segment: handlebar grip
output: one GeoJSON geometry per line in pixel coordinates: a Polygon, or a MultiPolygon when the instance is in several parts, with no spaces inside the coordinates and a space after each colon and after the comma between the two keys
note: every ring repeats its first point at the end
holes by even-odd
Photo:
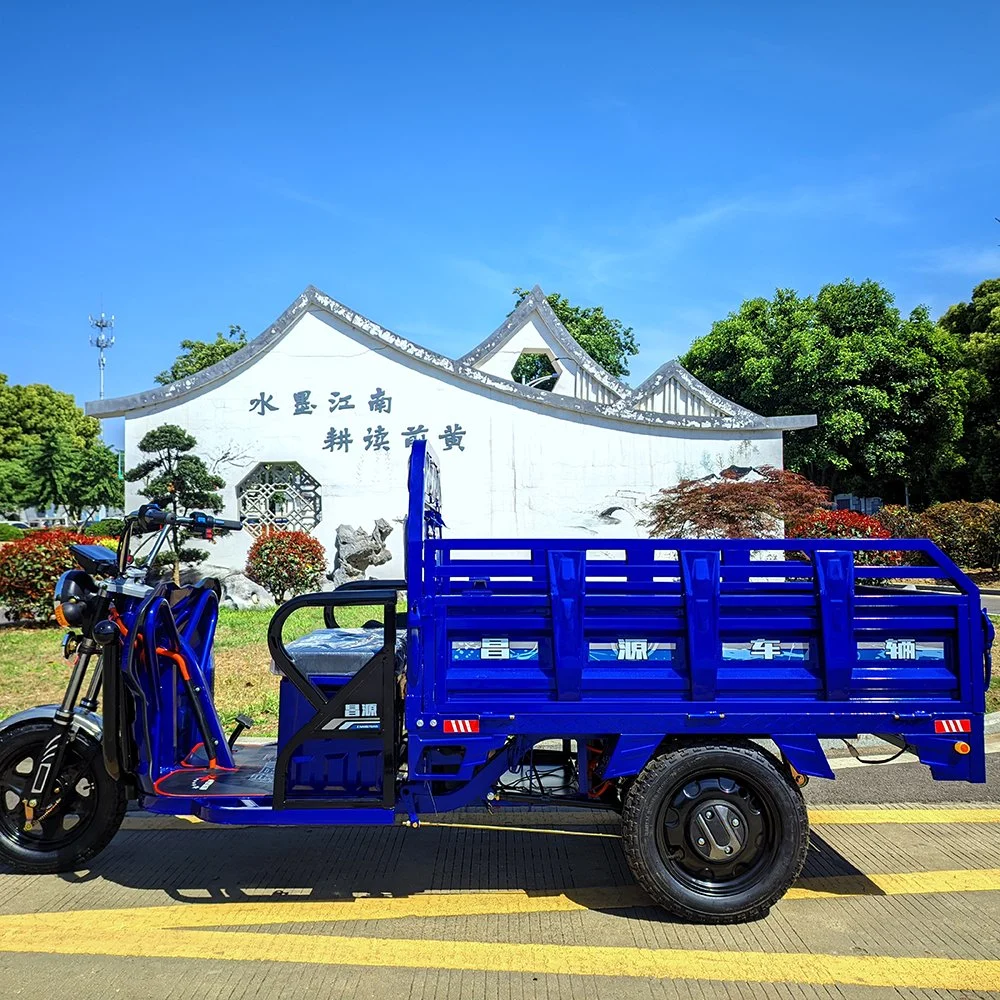
{"type": "Polygon", "coordinates": [[[243,529],[243,523],[239,521],[234,521],[217,518],[200,511],[193,511],[191,516],[175,515],[172,511],[150,506],[147,510],[141,507],[139,512],[133,517],[149,526],[157,526],[170,525],[180,527],[188,527],[203,531],[216,529],[237,531],[243,529]]]}

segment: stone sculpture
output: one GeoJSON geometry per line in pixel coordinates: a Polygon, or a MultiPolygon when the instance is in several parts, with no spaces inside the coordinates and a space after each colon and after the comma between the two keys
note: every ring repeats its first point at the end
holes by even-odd
{"type": "Polygon", "coordinates": [[[385,540],[392,531],[394,527],[384,519],[379,518],[375,522],[373,530],[370,534],[363,529],[343,524],[338,527],[336,537],[336,551],[333,570],[327,576],[335,588],[349,582],[364,578],[368,569],[388,562],[392,557],[390,550],[386,547],[385,540]]]}

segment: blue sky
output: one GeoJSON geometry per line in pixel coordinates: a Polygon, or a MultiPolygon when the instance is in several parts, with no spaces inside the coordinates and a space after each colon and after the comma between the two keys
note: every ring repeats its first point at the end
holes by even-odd
{"type": "Polygon", "coordinates": [[[925,302],[936,315],[1000,267],[1000,82],[995,71],[1000,5],[991,3],[432,4],[292,3],[132,4],[56,3],[0,6],[0,368],[15,382],[46,381],[87,400],[97,395],[96,353],[88,345],[87,315],[103,308],[119,317],[108,369],[109,396],[141,390],[174,358],[182,337],[207,337],[235,322],[256,335],[310,283],[385,326],[452,356],[465,352],[503,319],[513,285],[538,283],[583,305],[600,304],[635,328],[643,351],[631,367],[634,384],[749,296],[770,295],[777,285],[814,292],[823,282],[871,277],[888,285],[904,310],[925,302]]]}

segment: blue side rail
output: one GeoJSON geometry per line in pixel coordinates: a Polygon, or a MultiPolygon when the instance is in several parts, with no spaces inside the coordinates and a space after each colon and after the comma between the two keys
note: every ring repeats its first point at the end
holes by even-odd
{"type": "Polygon", "coordinates": [[[670,736],[740,735],[773,738],[801,773],[832,776],[818,738],[888,733],[913,750],[937,778],[986,780],[982,726],[988,675],[989,627],[974,584],[936,546],[925,540],[444,539],[437,465],[422,441],[411,458],[408,526],[409,678],[406,711],[412,777],[421,778],[427,749],[459,742],[466,748],[460,777],[469,777],[507,741],[613,735],[616,746],[602,766],[607,778],[635,773],[670,736]],[[938,580],[947,591],[909,591],[886,584],[914,579],[938,580]]]}

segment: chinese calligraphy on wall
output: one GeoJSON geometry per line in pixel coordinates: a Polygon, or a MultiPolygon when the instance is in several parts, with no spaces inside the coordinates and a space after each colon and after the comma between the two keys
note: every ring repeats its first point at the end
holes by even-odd
{"type": "MultiPolygon", "coordinates": [[[[436,436],[426,424],[410,424],[403,430],[390,430],[381,421],[381,417],[392,415],[392,397],[381,387],[376,387],[367,400],[367,411],[372,417],[373,423],[366,425],[363,433],[348,426],[330,426],[323,440],[322,449],[332,453],[349,452],[352,445],[363,446],[364,451],[391,451],[395,443],[406,450],[417,440],[436,436]]],[[[460,423],[454,421],[444,426],[436,437],[443,451],[464,451],[466,431],[460,423]]],[[[313,416],[320,406],[312,400],[312,390],[300,390],[292,393],[290,410],[292,416],[313,416]]],[[[249,401],[249,412],[264,417],[283,408],[281,399],[276,402],[273,394],[263,391],[249,401]]],[[[354,401],[354,394],[332,389],[327,400],[329,414],[361,409],[354,401]]]]}

